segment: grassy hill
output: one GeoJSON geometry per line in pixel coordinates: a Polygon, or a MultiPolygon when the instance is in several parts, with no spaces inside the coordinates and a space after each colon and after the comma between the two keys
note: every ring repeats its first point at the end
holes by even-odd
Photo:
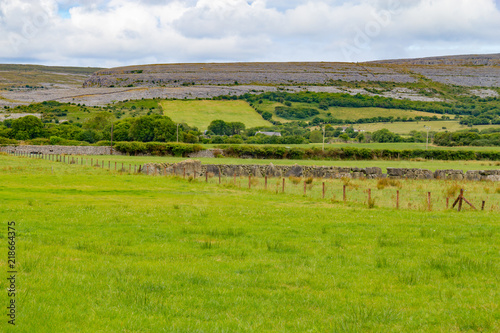
{"type": "Polygon", "coordinates": [[[184,122],[191,126],[196,126],[201,130],[205,130],[213,120],[219,119],[228,122],[241,122],[245,124],[247,128],[261,126],[269,126],[272,124],[265,120],[245,101],[222,101],[200,100],[178,100],[170,101],[161,101],[160,104],[163,109],[164,115],[168,116],[175,122],[184,122]]]}

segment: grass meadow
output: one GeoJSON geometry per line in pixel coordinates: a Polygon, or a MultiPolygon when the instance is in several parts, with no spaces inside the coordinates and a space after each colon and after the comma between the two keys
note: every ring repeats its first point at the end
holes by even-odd
{"type": "MultiPolygon", "coordinates": [[[[16,327],[10,327],[5,316],[0,323],[0,331],[9,332],[394,332],[498,332],[500,328],[500,241],[500,212],[495,210],[459,212],[434,208],[431,212],[419,207],[396,209],[375,205],[370,209],[362,199],[366,186],[377,186],[377,181],[351,181],[349,193],[354,200],[345,204],[337,199],[302,195],[300,182],[283,195],[271,188],[246,188],[247,179],[239,179],[236,186],[227,178],[219,186],[215,180],[158,177],[121,173],[94,167],[0,155],[0,219],[4,225],[0,238],[7,258],[7,221],[16,221],[17,270],[16,327]],[[360,194],[358,202],[354,201],[356,185],[360,194]]],[[[499,203],[500,190],[495,183],[402,182],[400,191],[436,191],[436,197],[454,186],[467,188],[467,197],[478,198],[487,195],[489,202],[499,203]]],[[[395,187],[379,189],[381,195],[389,197],[395,187]]],[[[8,298],[4,287],[0,300],[6,306],[8,298]]],[[[0,261],[1,270],[7,275],[6,259],[0,261]]],[[[337,190],[343,182],[329,184],[337,190]]]]}
{"type": "MultiPolygon", "coordinates": [[[[297,160],[279,159],[275,160],[271,159],[244,159],[224,157],[225,158],[195,158],[205,164],[247,164],[268,165],[272,163],[275,165],[305,165],[351,167],[380,167],[385,174],[387,167],[400,168],[414,168],[427,169],[432,171],[439,170],[455,169],[467,171],[472,170],[495,170],[500,169],[500,161],[451,161],[429,160],[419,159],[411,161],[405,160],[297,160]]],[[[114,163],[117,162],[117,169],[120,169],[123,162],[123,169],[129,169],[133,170],[143,164],[148,163],[177,163],[187,159],[182,157],[160,156],[127,156],[123,155],[105,156],[94,156],[84,156],[84,164],[88,165],[100,163],[101,167],[104,160],[104,168],[108,168],[109,164],[114,171],[114,163]]],[[[78,158],[78,163],[81,163],[81,156],[69,157],[66,158],[78,158]]]]}
{"type": "Polygon", "coordinates": [[[206,130],[213,120],[223,120],[226,122],[243,122],[247,128],[262,126],[271,126],[271,123],[265,120],[245,101],[223,101],[201,100],[165,100],[160,103],[165,115],[169,117],[175,122],[187,123],[188,125],[197,127],[201,130],[206,130]]]}

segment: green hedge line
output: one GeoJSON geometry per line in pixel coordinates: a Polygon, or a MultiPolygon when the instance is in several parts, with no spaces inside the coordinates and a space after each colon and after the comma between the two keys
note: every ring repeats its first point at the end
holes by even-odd
{"type": "Polygon", "coordinates": [[[320,148],[290,148],[271,146],[254,146],[242,145],[240,146],[221,146],[226,156],[233,157],[248,157],[266,159],[321,159],[344,160],[363,160],[386,159],[401,159],[406,160],[418,158],[441,160],[487,160],[496,161],[500,160],[500,152],[488,151],[481,152],[477,151],[426,150],[399,150],[377,149],[355,148],[348,147],[338,148],[328,148],[324,151],[320,148]]]}
{"type": "Polygon", "coordinates": [[[191,153],[197,152],[203,149],[203,147],[199,145],[188,144],[180,143],[169,143],[149,142],[145,143],[141,142],[116,142],[113,147],[118,151],[131,155],[147,154],[159,156],[173,155],[174,156],[184,157],[191,153]]]}

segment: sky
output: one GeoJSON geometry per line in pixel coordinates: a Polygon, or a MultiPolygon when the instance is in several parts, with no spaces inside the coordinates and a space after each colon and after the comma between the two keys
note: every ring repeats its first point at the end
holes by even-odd
{"type": "Polygon", "coordinates": [[[23,63],[49,65],[108,67],[142,64],[208,62],[254,62],[321,61],[350,62],[446,55],[500,53],[500,0],[232,0],[0,0],[0,63],[23,63]]]}

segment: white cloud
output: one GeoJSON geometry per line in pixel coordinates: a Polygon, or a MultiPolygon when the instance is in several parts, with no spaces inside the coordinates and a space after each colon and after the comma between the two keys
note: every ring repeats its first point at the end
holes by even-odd
{"type": "Polygon", "coordinates": [[[166,0],[0,0],[0,62],[30,62],[50,64],[109,66],[153,62],[236,61],[352,61],[459,53],[500,52],[500,44],[497,37],[500,31],[499,0],[311,0],[307,1],[289,0],[166,0]]]}

